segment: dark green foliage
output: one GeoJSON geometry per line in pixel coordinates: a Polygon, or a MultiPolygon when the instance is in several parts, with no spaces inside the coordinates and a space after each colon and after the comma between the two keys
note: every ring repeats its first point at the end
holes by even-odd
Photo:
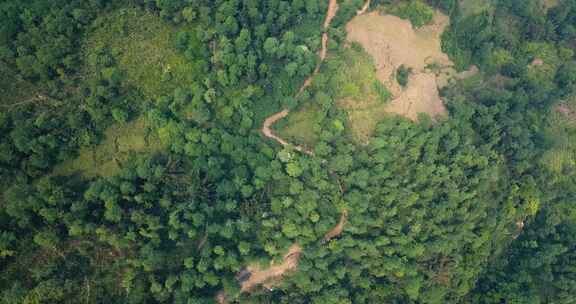
{"type": "MultiPolygon", "coordinates": [[[[570,161],[576,153],[570,140],[575,133],[568,104],[576,84],[574,52],[576,5],[568,0],[544,13],[538,1],[494,1],[497,9],[463,17],[455,0],[426,1],[452,14],[452,26],[443,38],[443,47],[461,69],[476,63],[483,73],[452,85],[441,91],[451,117],[439,122],[421,114],[419,124],[397,117],[385,117],[367,142],[357,145],[349,136],[346,113],[337,107],[342,97],[362,97],[350,74],[341,71],[347,56],[331,56],[309,87],[296,96],[299,85],[316,67],[327,1],[307,0],[281,1],[272,0],[14,1],[0,3],[0,67],[8,72],[0,78],[2,91],[22,90],[0,105],[0,303],[213,303],[215,295],[224,290],[230,301],[248,303],[571,303],[576,290],[574,263],[576,170],[569,161],[553,168],[543,156],[553,148],[570,161]],[[120,128],[140,116],[167,148],[152,155],[129,156],[119,141],[111,153],[124,153],[128,161],[113,160],[120,169],[109,177],[55,176],[53,166],[75,158],[79,149],[97,145],[110,124],[120,128]],[[192,67],[189,79],[167,69],[155,79],[143,72],[134,77],[125,59],[139,60],[138,47],[124,49],[109,41],[85,51],[85,43],[106,20],[118,37],[131,38],[123,14],[144,15],[163,31],[173,55],[192,67]],[[305,132],[315,133],[314,156],[275,146],[259,134],[263,118],[283,107],[291,109],[301,106],[319,111],[305,132]],[[294,242],[303,247],[297,270],[286,274],[272,292],[243,293],[236,275],[246,266],[268,267],[271,259],[280,260],[294,242]],[[150,95],[138,76],[144,76],[163,88],[150,95]],[[326,238],[344,214],[348,214],[341,233],[326,238]],[[551,118],[561,101],[565,124],[551,118]],[[3,84],[13,78],[19,80],[13,85],[3,84]]],[[[341,9],[329,31],[331,52],[342,55],[346,46],[344,26],[364,1],[340,1],[341,9]]],[[[433,10],[421,1],[404,1],[395,4],[396,13],[419,27],[430,22],[433,10]]],[[[360,83],[382,102],[391,96],[380,82],[369,79],[360,83]]],[[[401,65],[396,76],[399,83],[406,86],[411,69],[401,65]]]]}
{"type": "Polygon", "coordinates": [[[408,67],[404,66],[406,65],[402,65],[397,69],[396,74],[396,79],[400,85],[404,87],[408,84],[408,80],[410,75],[412,72],[412,68],[408,67]]]}

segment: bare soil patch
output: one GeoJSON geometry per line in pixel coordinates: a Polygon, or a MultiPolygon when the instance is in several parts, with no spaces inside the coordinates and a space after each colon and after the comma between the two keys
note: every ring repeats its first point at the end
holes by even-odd
{"type": "Polygon", "coordinates": [[[453,64],[445,53],[441,52],[441,34],[449,23],[449,18],[437,11],[432,24],[415,30],[411,23],[398,17],[390,15],[381,15],[376,12],[358,16],[348,23],[346,27],[349,41],[361,44],[368,54],[373,57],[376,67],[378,79],[387,87],[394,96],[394,100],[384,106],[384,112],[398,114],[413,120],[417,119],[418,113],[426,113],[433,117],[437,117],[446,115],[446,110],[438,92],[437,74],[446,73],[452,73],[453,64]],[[401,65],[412,68],[413,72],[409,79],[407,87],[403,88],[396,80],[396,72],[401,65]]]}
{"type": "Polygon", "coordinates": [[[257,265],[252,265],[247,267],[247,270],[250,274],[249,278],[241,283],[241,292],[249,292],[260,285],[266,285],[267,288],[271,288],[276,284],[280,282],[275,280],[282,277],[286,273],[297,268],[300,255],[302,251],[302,247],[297,244],[293,244],[285,255],[281,264],[277,264],[271,263],[270,268],[262,269],[257,265]]]}

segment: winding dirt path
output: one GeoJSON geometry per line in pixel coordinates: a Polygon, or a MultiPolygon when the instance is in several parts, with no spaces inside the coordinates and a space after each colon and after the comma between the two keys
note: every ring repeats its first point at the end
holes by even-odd
{"type": "MultiPolygon", "coordinates": [[[[250,292],[260,284],[268,288],[272,288],[285,273],[297,268],[300,256],[303,249],[299,244],[295,243],[289,249],[285,255],[281,264],[276,265],[273,263],[266,269],[261,269],[257,266],[248,266],[246,270],[249,276],[245,281],[241,282],[241,293],[250,292]]],[[[329,27],[339,8],[337,0],[329,0],[329,4],[323,25],[322,44],[319,54],[320,60],[313,72],[304,82],[298,91],[297,96],[299,96],[306,88],[310,86],[314,77],[319,72],[321,65],[327,56],[329,36],[326,31],[329,27]]],[[[278,121],[288,116],[290,112],[287,108],[266,118],[261,129],[264,136],[274,140],[284,146],[291,144],[275,134],[272,130],[272,126],[278,121]]],[[[348,211],[344,210],[337,225],[323,236],[322,244],[341,234],[348,217],[348,211]]],[[[228,303],[227,295],[223,291],[219,291],[214,299],[219,303],[228,303]]],[[[293,145],[295,150],[312,156],[314,155],[312,151],[300,145],[293,145]]],[[[363,7],[357,11],[357,16],[366,12],[372,0],[367,0],[363,7]]]]}
{"type": "MultiPolygon", "coordinates": [[[[315,75],[319,72],[321,65],[327,56],[329,36],[326,31],[329,27],[339,8],[337,0],[330,0],[329,3],[325,19],[323,24],[322,45],[319,54],[320,59],[313,72],[304,82],[298,91],[297,96],[299,96],[304,90],[310,86],[315,75]]],[[[290,112],[287,108],[266,118],[264,122],[261,130],[264,136],[274,140],[284,146],[291,144],[274,133],[271,128],[277,121],[286,117],[290,112]]],[[[296,150],[312,156],[314,155],[312,151],[300,145],[293,145],[296,150]]],[[[364,11],[364,7],[363,9],[358,12],[364,11]]],[[[367,2],[369,7],[369,0],[367,2]]]]}

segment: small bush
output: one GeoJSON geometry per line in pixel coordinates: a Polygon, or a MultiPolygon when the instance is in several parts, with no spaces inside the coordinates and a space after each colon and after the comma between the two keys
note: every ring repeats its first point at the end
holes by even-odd
{"type": "Polygon", "coordinates": [[[407,85],[409,76],[412,72],[412,68],[407,67],[403,65],[401,65],[398,69],[396,74],[396,78],[399,84],[403,87],[404,87],[407,85]]]}

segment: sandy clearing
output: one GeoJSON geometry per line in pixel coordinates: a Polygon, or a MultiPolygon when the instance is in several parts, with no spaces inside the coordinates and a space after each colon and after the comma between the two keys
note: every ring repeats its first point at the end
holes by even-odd
{"type": "Polygon", "coordinates": [[[280,278],[286,273],[297,268],[300,255],[302,251],[302,247],[297,244],[293,244],[285,255],[281,264],[276,265],[272,261],[270,267],[262,269],[257,265],[252,265],[247,267],[247,271],[251,273],[249,278],[245,281],[241,283],[241,292],[249,292],[259,285],[265,284],[269,288],[273,287],[275,283],[280,283],[272,281],[280,278]]]}
{"type": "Polygon", "coordinates": [[[429,73],[422,73],[409,76],[409,84],[400,96],[385,106],[385,112],[397,114],[410,119],[416,121],[419,113],[426,113],[432,117],[439,117],[445,115],[446,109],[441,99],[440,98],[436,81],[436,75],[429,73]]]}
{"type": "Polygon", "coordinates": [[[390,15],[384,15],[374,12],[355,17],[346,26],[349,41],[361,44],[367,53],[373,57],[377,72],[377,77],[389,90],[395,98],[385,106],[384,112],[401,115],[415,121],[420,113],[427,113],[433,117],[446,116],[446,109],[439,95],[438,88],[437,74],[453,74],[453,64],[448,57],[441,49],[441,34],[449,24],[449,18],[436,10],[433,23],[418,29],[414,29],[409,21],[390,15]],[[413,72],[406,88],[402,88],[396,80],[396,71],[402,65],[413,68],[413,72]],[[436,66],[434,70],[429,67],[436,66]]]}

